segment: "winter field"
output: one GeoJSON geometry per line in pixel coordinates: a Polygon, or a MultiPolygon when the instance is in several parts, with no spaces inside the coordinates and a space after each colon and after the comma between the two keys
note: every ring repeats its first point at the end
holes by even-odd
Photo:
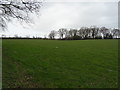
{"type": "Polygon", "coordinates": [[[44,40],[26,39],[20,40],[22,39],[7,39],[2,41],[2,62],[3,68],[2,70],[3,88],[12,87],[12,88],[17,87],[30,88],[34,87],[37,88],[116,88],[118,83],[117,84],[118,78],[118,40],[44,40]]]}

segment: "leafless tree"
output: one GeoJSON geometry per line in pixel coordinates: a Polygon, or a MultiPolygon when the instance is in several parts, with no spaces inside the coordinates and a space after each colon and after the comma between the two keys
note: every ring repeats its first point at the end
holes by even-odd
{"type": "Polygon", "coordinates": [[[57,32],[53,30],[53,31],[50,32],[49,37],[51,39],[55,39],[55,37],[57,33],[57,32]]]}
{"type": "Polygon", "coordinates": [[[73,36],[77,36],[77,31],[78,33],[77,29],[73,29],[72,32],[73,32],[73,36]]]}
{"type": "Polygon", "coordinates": [[[69,36],[69,32],[66,28],[64,32],[65,34],[65,38],[68,38],[69,36]]]}
{"type": "Polygon", "coordinates": [[[101,27],[100,30],[100,31],[103,35],[103,38],[106,37],[106,34],[109,33],[109,29],[105,27],[101,27]]]}
{"type": "Polygon", "coordinates": [[[90,28],[91,32],[92,39],[93,38],[97,37],[99,30],[99,28],[95,26],[91,26],[90,28]]]}
{"type": "Polygon", "coordinates": [[[83,39],[85,36],[85,27],[81,27],[79,31],[77,32],[79,32],[79,36],[83,39]]]}
{"type": "Polygon", "coordinates": [[[73,37],[73,33],[71,28],[69,31],[69,37],[73,37]]]}
{"type": "Polygon", "coordinates": [[[114,37],[118,38],[120,35],[120,30],[118,29],[113,29],[112,32],[113,37],[114,37]]]}
{"type": "Polygon", "coordinates": [[[40,1],[32,0],[0,0],[0,27],[3,31],[7,26],[7,21],[11,21],[13,17],[14,18],[15,18],[22,21],[29,22],[30,20],[30,15],[28,14],[32,13],[36,13],[39,12],[40,6],[41,8],[41,3],[40,1]]]}
{"type": "Polygon", "coordinates": [[[79,31],[79,35],[83,38],[89,38],[90,34],[90,30],[91,32],[90,28],[86,27],[81,27],[81,29],[79,31]]]}
{"type": "Polygon", "coordinates": [[[67,29],[64,28],[62,28],[58,30],[58,33],[61,39],[63,39],[63,38],[65,34],[65,30],[67,29]]]}
{"type": "Polygon", "coordinates": [[[92,38],[95,39],[103,39],[101,38],[107,39],[120,38],[120,29],[109,29],[105,27],[102,27],[100,28],[96,26],[93,26],[89,27],[82,27],[78,30],[76,29],[72,29],[72,28],[68,30],[64,28],[59,29],[58,32],[58,33],[60,37],[60,39],[69,40],[73,40],[88,39],[92,38]]]}
{"type": "Polygon", "coordinates": [[[78,32],[77,29],[70,29],[69,33],[70,35],[68,36],[72,37],[77,36],[78,32]]]}

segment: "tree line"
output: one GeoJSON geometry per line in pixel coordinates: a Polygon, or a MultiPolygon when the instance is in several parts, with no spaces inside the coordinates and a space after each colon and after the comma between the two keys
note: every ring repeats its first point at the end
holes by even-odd
{"type": "Polygon", "coordinates": [[[92,26],[90,27],[82,27],[79,29],[69,29],[69,30],[65,28],[61,28],[57,31],[53,30],[49,33],[48,37],[50,38],[48,39],[56,39],[54,38],[59,37],[59,39],[66,40],[74,40],[89,39],[115,39],[116,37],[116,39],[120,38],[120,30],[118,29],[109,29],[105,27],[100,27],[92,26]]]}

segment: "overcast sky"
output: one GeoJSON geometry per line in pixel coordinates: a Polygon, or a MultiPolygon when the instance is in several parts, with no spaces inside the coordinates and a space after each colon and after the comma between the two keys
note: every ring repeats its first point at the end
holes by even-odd
{"type": "Polygon", "coordinates": [[[40,14],[38,18],[36,15],[32,15],[32,16],[34,23],[35,24],[31,24],[19,23],[19,22],[15,20],[11,23],[8,23],[8,29],[4,34],[12,36],[16,34],[17,34],[20,36],[30,35],[33,36],[39,36],[43,37],[48,35],[48,33],[52,30],[57,30],[60,28],[68,28],[66,29],[74,28],[78,29],[83,26],[85,26],[89,27],[93,25],[100,27],[104,26],[108,28],[118,28],[118,0],[47,0],[43,1],[40,11],[40,14]]]}

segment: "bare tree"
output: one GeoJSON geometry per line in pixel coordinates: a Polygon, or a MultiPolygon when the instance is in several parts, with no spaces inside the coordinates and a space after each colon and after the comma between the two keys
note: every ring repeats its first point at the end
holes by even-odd
{"type": "MultiPolygon", "coordinates": [[[[64,28],[59,29],[58,32],[59,35],[61,39],[68,40],[73,40],[88,39],[92,38],[95,39],[103,39],[101,38],[107,39],[120,38],[120,29],[109,29],[105,27],[101,27],[101,28],[94,26],[90,26],[92,27],[82,27],[78,30],[76,29],[72,29],[72,28],[69,30],[68,30],[64,28]]],[[[52,36],[51,33],[50,35],[52,36]]]]}
{"type": "Polygon", "coordinates": [[[95,26],[91,26],[90,28],[91,32],[92,39],[93,38],[97,37],[99,30],[99,28],[95,26]]]}
{"type": "Polygon", "coordinates": [[[61,39],[63,39],[63,38],[65,34],[65,30],[67,29],[64,28],[62,28],[58,30],[58,33],[61,39]]]}
{"type": "Polygon", "coordinates": [[[80,29],[84,30],[81,32],[83,32],[84,38],[90,38],[90,35],[91,29],[87,27],[83,27],[80,29]]]}
{"type": "Polygon", "coordinates": [[[78,33],[77,29],[73,29],[72,32],[73,32],[73,36],[77,36],[77,31],[78,33]]]}
{"type": "Polygon", "coordinates": [[[28,22],[30,21],[30,17],[29,13],[32,13],[37,12],[35,13],[39,12],[39,9],[41,5],[41,2],[40,1],[32,0],[0,0],[0,27],[3,31],[7,26],[7,23],[5,22],[10,21],[13,19],[11,18],[15,18],[22,21],[28,22]]]}
{"type": "Polygon", "coordinates": [[[109,33],[109,29],[105,27],[101,27],[100,30],[101,34],[102,32],[103,38],[105,38],[107,33],[109,33]]]}
{"type": "Polygon", "coordinates": [[[79,35],[82,39],[85,38],[85,27],[81,27],[79,31],[78,30],[79,34],[79,35]]]}
{"type": "Polygon", "coordinates": [[[55,39],[55,37],[57,33],[57,32],[53,30],[53,31],[50,32],[49,37],[51,39],[55,39]]]}
{"type": "Polygon", "coordinates": [[[70,34],[70,38],[71,37],[77,36],[77,31],[78,33],[77,29],[70,29],[69,34],[70,34]]]}
{"type": "Polygon", "coordinates": [[[73,37],[73,33],[71,28],[69,31],[69,37],[73,37]]]}
{"type": "Polygon", "coordinates": [[[118,29],[113,29],[112,32],[113,37],[118,38],[120,35],[120,30],[118,29]]]}
{"type": "Polygon", "coordinates": [[[65,38],[68,38],[69,36],[69,32],[66,28],[64,32],[65,34],[65,38]]]}

